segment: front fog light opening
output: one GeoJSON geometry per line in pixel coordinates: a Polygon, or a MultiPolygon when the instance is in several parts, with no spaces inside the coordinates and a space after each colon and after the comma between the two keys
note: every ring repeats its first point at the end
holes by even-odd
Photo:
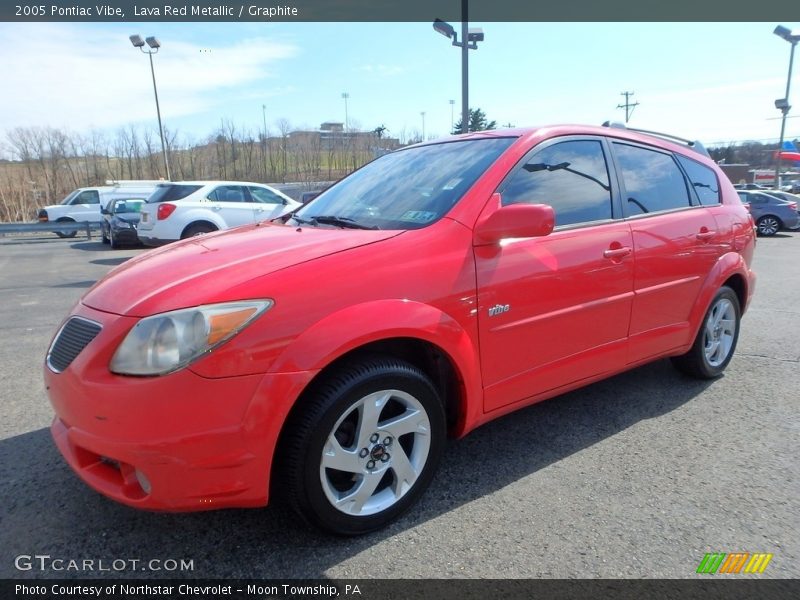
{"type": "Polygon", "coordinates": [[[152,490],[151,484],[147,478],[140,470],[136,469],[135,474],[137,480],[140,486],[146,495],[150,494],[152,490]]]}

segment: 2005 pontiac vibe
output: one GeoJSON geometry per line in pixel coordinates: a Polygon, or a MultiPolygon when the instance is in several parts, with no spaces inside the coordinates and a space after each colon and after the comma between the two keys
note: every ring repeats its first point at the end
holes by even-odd
{"type": "Polygon", "coordinates": [[[457,438],[493,418],[656,359],[669,356],[680,370],[704,379],[720,376],[734,353],[742,315],[752,295],[756,278],[750,268],[755,242],[752,219],[728,180],[700,146],[615,127],[554,126],[475,133],[417,145],[383,156],[361,168],[279,223],[263,223],[196,237],[141,255],[118,267],[86,293],[56,333],[46,358],[45,381],[56,414],[51,434],[68,463],[88,486],[119,502],[146,509],[185,511],[263,505],[280,493],[311,523],[339,534],[359,534],[384,526],[415,502],[432,479],[448,436],[457,438]]]}

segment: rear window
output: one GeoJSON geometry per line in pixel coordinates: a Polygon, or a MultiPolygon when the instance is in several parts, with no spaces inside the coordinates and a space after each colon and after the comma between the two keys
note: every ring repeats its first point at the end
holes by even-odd
{"type": "Polygon", "coordinates": [[[711,169],[693,160],[677,154],[677,159],[683,167],[696,193],[699,200],[702,205],[712,205],[720,203],[720,194],[718,181],[715,172],[711,169]]]}
{"type": "Polygon", "coordinates": [[[202,185],[188,185],[174,184],[172,185],[159,185],[156,190],[147,200],[148,203],[154,203],[179,200],[184,198],[203,187],[202,185]]]}

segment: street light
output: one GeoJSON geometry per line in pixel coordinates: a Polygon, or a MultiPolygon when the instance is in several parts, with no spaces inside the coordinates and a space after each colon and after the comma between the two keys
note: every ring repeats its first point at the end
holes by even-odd
{"type": "Polygon", "coordinates": [[[791,44],[789,66],[787,78],[786,89],[784,97],[775,101],[775,107],[780,110],[782,114],[779,146],[776,160],[775,181],[776,188],[780,188],[780,179],[781,155],[784,139],[786,121],[788,113],[791,108],[789,104],[789,94],[791,81],[794,51],[797,44],[800,39],[800,32],[796,33],[785,27],[778,25],[773,32],[773,33],[791,44]]]}
{"type": "Polygon", "coordinates": [[[420,114],[422,119],[422,141],[425,141],[425,118],[426,112],[421,110],[420,114]]]}
{"type": "Polygon", "coordinates": [[[347,100],[348,100],[350,96],[348,92],[343,92],[340,96],[344,99],[345,109],[345,134],[346,134],[349,128],[348,113],[348,109],[347,100]]]}
{"type": "Polygon", "coordinates": [[[160,48],[160,42],[153,36],[148,37],[144,41],[138,34],[128,37],[135,48],[139,48],[141,52],[149,55],[152,76],[159,128],[164,162],[167,181],[171,180],[171,177],[161,117],[152,56],[157,53],[160,48]],[[151,50],[144,50],[145,41],[151,50]]]}
{"type": "Polygon", "coordinates": [[[468,28],[468,0],[461,0],[462,15],[461,42],[458,41],[458,36],[454,28],[448,23],[437,18],[433,23],[434,30],[452,40],[452,45],[461,48],[462,68],[462,122],[461,133],[468,133],[469,121],[468,80],[468,49],[477,49],[477,43],[484,41],[484,34],[481,28],[468,28]]]}
{"type": "Polygon", "coordinates": [[[449,130],[451,135],[452,134],[454,126],[454,110],[455,100],[452,99],[448,101],[451,107],[451,126],[449,130]]]}

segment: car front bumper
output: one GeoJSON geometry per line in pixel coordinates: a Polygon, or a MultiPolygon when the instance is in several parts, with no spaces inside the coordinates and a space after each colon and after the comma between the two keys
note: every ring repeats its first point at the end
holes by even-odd
{"type": "Polygon", "coordinates": [[[71,468],[89,487],[122,504],[150,510],[191,511],[230,507],[253,507],[267,504],[272,460],[280,430],[291,405],[314,374],[309,372],[214,378],[201,377],[188,368],[160,377],[131,377],[115,375],[107,369],[113,352],[137,319],[103,313],[81,305],[75,313],[104,327],[64,371],[57,373],[45,364],[44,372],[45,386],[56,415],[50,428],[55,443],[71,468]]]}

